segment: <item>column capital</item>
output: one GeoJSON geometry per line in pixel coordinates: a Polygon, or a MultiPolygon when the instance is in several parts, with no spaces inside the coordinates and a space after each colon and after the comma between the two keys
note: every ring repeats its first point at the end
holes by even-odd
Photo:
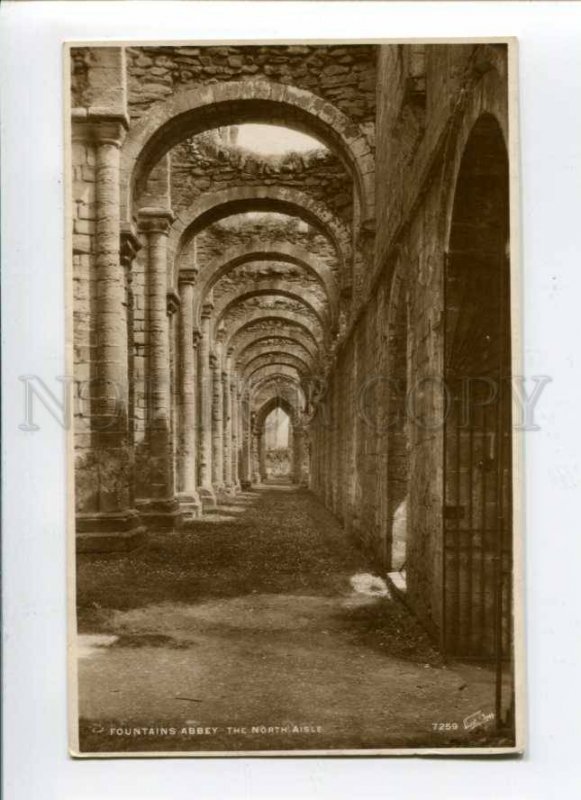
{"type": "Polygon", "coordinates": [[[193,286],[195,284],[198,274],[199,270],[196,268],[192,268],[188,269],[180,269],[178,276],[178,285],[181,289],[182,286],[189,285],[193,286]]]}
{"type": "Polygon", "coordinates": [[[129,128],[129,119],[126,114],[106,108],[95,107],[91,108],[73,108],[71,112],[72,134],[72,140],[95,144],[111,144],[119,148],[123,143],[126,133],[129,128]]]}
{"type": "Polygon", "coordinates": [[[124,223],[121,228],[120,239],[120,260],[122,265],[126,268],[131,268],[135,256],[142,246],[136,233],[134,226],[130,223],[124,223]]]}
{"type": "Polygon", "coordinates": [[[197,347],[202,337],[201,333],[198,329],[194,329],[192,333],[192,343],[194,347],[197,347]]]}
{"type": "Polygon", "coordinates": [[[179,310],[181,303],[181,299],[178,293],[173,289],[169,289],[166,294],[167,302],[167,315],[172,316],[179,310]]]}
{"type": "Polygon", "coordinates": [[[175,217],[172,210],[168,208],[158,207],[146,207],[139,210],[138,215],[138,222],[139,230],[145,233],[159,233],[167,235],[175,217]]]}
{"type": "Polygon", "coordinates": [[[218,370],[219,366],[219,360],[218,355],[214,352],[210,352],[209,357],[210,365],[213,370],[218,370]]]}
{"type": "Polygon", "coordinates": [[[202,305],[201,319],[210,319],[214,306],[212,302],[207,302],[202,305]]]}

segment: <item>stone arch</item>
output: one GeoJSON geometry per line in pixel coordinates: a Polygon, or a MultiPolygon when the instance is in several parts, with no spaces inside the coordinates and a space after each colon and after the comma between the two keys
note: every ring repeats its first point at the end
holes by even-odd
{"type": "Polygon", "coordinates": [[[270,399],[264,402],[262,406],[256,411],[256,421],[257,427],[262,428],[266,419],[270,413],[278,407],[282,408],[288,416],[292,423],[296,422],[298,414],[298,410],[283,396],[279,395],[275,395],[270,399]]]}
{"type": "Polygon", "coordinates": [[[155,103],[148,111],[129,131],[122,150],[121,202],[125,207],[126,220],[130,220],[133,214],[133,197],[153,166],[180,141],[209,129],[248,122],[278,124],[312,135],[333,150],[349,170],[353,178],[362,222],[373,219],[374,199],[374,159],[369,141],[360,127],[330,103],[304,89],[262,80],[247,80],[183,87],[166,100],[155,103]]]}
{"type": "Polygon", "coordinates": [[[257,371],[247,378],[245,383],[252,395],[256,387],[262,384],[263,379],[272,378],[288,378],[298,385],[301,385],[301,376],[297,371],[295,367],[285,364],[277,364],[273,365],[263,365],[257,369],[257,371]]]}
{"type": "Polygon", "coordinates": [[[200,319],[201,310],[205,300],[215,284],[232,270],[247,263],[267,261],[276,261],[295,265],[301,267],[320,282],[326,292],[332,312],[332,318],[337,319],[339,304],[338,287],[332,271],[324,261],[316,261],[302,248],[292,245],[285,245],[277,243],[266,243],[260,246],[255,245],[231,248],[223,255],[202,269],[198,277],[198,289],[196,303],[194,310],[195,319],[200,319]]]}
{"type": "Polygon", "coordinates": [[[450,239],[453,212],[457,181],[464,152],[471,133],[478,120],[484,113],[494,117],[501,131],[507,150],[509,142],[507,79],[505,63],[490,45],[483,45],[476,48],[473,59],[475,64],[480,64],[482,70],[486,61],[486,68],[477,81],[477,88],[465,95],[465,101],[455,129],[450,135],[450,146],[451,153],[445,163],[442,185],[442,207],[445,211],[441,216],[441,239],[445,248],[450,239]]]}
{"type": "Polygon", "coordinates": [[[295,376],[280,372],[281,373],[268,374],[254,381],[253,389],[256,397],[259,393],[268,391],[272,388],[273,391],[282,391],[287,389],[298,392],[299,396],[304,400],[304,392],[302,386],[295,376]]]}
{"type": "Polygon", "coordinates": [[[303,460],[302,446],[297,448],[298,438],[300,431],[300,411],[281,394],[276,394],[267,400],[255,411],[254,428],[254,433],[257,438],[256,454],[259,462],[256,466],[255,473],[259,475],[262,481],[268,479],[267,454],[265,443],[266,433],[266,423],[270,415],[277,409],[282,409],[289,421],[289,456],[292,452],[292,469],[291,473],[293,481],[298,483],[300,479],[300,470],[298,463],[303,460]]]}
{"type": "Polygon", "coordinates": [[[250,350],[255,347],[259,347],[267,342],[272,341],[277,342],[279,339],[281,343],[288,342],[295,346],[305,353],[313,363],[317,363],[319,359],[319,355],[317,350],[313,343],[312,339],[308,339],[306,335],[297,328],[289,325],[287,329],[277,330],[275,334],[270,334],[264,331],[242,332],[230,346],[235,360],[243,360],[245,352],[250,350]]]}
{"type": "MultiPolygon", "coordinates": [[[[349,264],[351,256],[351,234],[344,224],[325,204],[308,193],[291,187],[271,185],[260,186],[237,186],[202,194],[187,208],[178,213],[170,231],[169,240],[169,252],[177,255],[181,253],[191,239],[204,228],[229,216],[246,212],[257,211],[284,213],[301,219],[314,227],[333,243],[342,270],[345,264],[349,264]]],[[[179,259],[175,258],[175,266],[179,269],[179,259]]]]}
{"type": "Polygon", "coordinates": [[[314,354],[301,343],[292,340],[288,340],[281,337],[262,337],[246,345],[237,355],[237,359],[242,363],[256,353],[277,352],[288,352],[298,351],[301,357],[310,361],[316,360],[314,354]]]}
{"type": "Polygon", "coordinates": [[[278,311],[271,309],[256,309],[258,310],[249,315],[237,325],[233,325],[227,333],[225,343],[226,347],[230,347],[238,335],[256,322],[269,323],[273,323],[273,330],[276,330],[275,324],[282,321],[287,325],[292,325],[296,327],[313,343],[319,352],[323,349],[323,343],[317,340],[312,331],[306,323],[303,317],[290,311],[278,311]]]}
{"type": "Polygon", "coordinates": [[[287,354],[273,354],[269,355],[264,355],[254,358],[251,362],[246,365],[243,375],[243,379],[247,380],[251,380],[256,373],[265,367],[276,366],[284,366],[294,368],[297,374],[302,378],[306,376],[310,373],[310,368],[303,360],[298,357],[287,354]]]}
{"type": "Polygon", "coordinates": [[[226,320],[230,312],[234,310],[240,304],[247,300],[258,297],[284,298],[289,299],[301,304],[315,315],[325,333],[329,331],[329,319],[325,311],[318,308],[318,298],[309,290],[305,288],[301,290],[301,294],[286,288],[286,281],[263,281],[253,288],[241,287],[238,292],[226,295],[215,304],[213,314],[214,330],[218,329],[222,321],[226,320]]]}
{"type": "Polygon", "coordinates": [[[445,510],[443,525],[444,645],[449,653],[470,656],[492,656],[511,649],[511,605],[509,581],[512,555],[512,439],[511,400],[510,275],[509,244],[510,237],[509,162],[504,132],[497,116],[486,111],[477,117],[464,146],[455,186],[448,250],[444,273],[444,377],[448,398],[443,441],[443,506],[445,510]],[[470,395],[466,398],[466,382],[470,380],[470,395]]]}
{"type": "Polygon", "coordinates": [[[286,379],[285,376],[280,376],[276,382],[273,377],[266,378],[262,384],[255,392],[253,396],[253,407],[257,408],[261,407],[263,403],[275,396],[282,396],[287,398],[297,409],[301,414],[304,407],[304,393],[299,384],[286,379]]]}

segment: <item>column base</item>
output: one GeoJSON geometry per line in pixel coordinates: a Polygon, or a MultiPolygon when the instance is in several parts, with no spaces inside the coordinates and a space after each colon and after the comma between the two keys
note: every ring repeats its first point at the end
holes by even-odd
{"type": "Polygon", "coordinates": [[[154,499],[140,500],[136,501],[136,508],[143,523],[150,530],[168,531],[180,529],[183,520],[182,513],[176,498],[159,500],[154,499]]]}
{"type": "Polygon", "coordinates": [[[202,507],[202,511],[215,508],[217,504],[216,497],[212,487],[205,486],[200,486],[198,489],[198,493],[202,507]]]}
{"type": "Polygon", "coordinates": [[[230,493],[229,493],[225,484],[214,484],[213,489],[216,500],[218,504],[228,499],[230,493]]]}
{"type": "Polygon", "coordinates": [[[147,536],[146,529],[141,523],[139,515],[135,510],[131,509],[123,512],[85,514],[76,514],[76,553],[125,552],[133,550],[145,543],[147,536]]]}
{"type": "Polygon", "coordinates": [[[182,517],[183,521],[186,522],[201,518],[202,512],[202,504],[200,498],[197,493],[190,493],[181,493],[177,495],[177,499],[182,517]]]}
{"type": "Polygon", "coordinates": [[[242,480],[241,481],[241,490],[244,491],[248,491],[250,490],[252,486],[252,482],[250,480],[244,479],[242,480]]]}

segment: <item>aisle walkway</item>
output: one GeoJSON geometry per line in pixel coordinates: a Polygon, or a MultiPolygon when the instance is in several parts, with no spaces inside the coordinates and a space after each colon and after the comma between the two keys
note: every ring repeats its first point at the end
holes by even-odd
{"type": "Polygon", "coordinates": [[[477,743],[492,729],[490,723],[465,731],[464,718],[477,712],[489,713],[493,706],[493,678],[488,669],[464,665],[444,665],[425,635],[400,603],[390,598],[383,581],[369,574],[362,556],[346,540],[337,522],[308,491],[276,484],[238,495],[231,503],[179,533],[154,536],[148,548],[125,556],[81,556],[78,571],[80,648],[79,669],[82,748],[94,750],[272,750],[444,745],[462,739],[477,743]],[[433,731],[438,723],[458,725],[456,730],[433,731]]]}

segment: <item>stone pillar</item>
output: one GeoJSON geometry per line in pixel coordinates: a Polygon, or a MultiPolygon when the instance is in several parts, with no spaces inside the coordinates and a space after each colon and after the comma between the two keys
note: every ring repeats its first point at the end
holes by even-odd
{"type": "Polygon", "coordinates": [[[260,458],[261,442],[262,437],[256,428],[256,422],[255,415],[252,413],[250,422],[251,446],[251,463],[252,467],[251,474],[252,483],[261,484],[260,458]]]}
{"type": "Polygon", "coordinates": [[[181,302],[180,329],[179,403],[180,411],[178,453],[178,501],[186,520],[198,518],[201,513],[201,503],[197,490],[197,376],[196,359],[199,334],[194,328],[194,286],[198,270],[181,270],[179,277],[179,287],[181,302]]]}
{"type": "Polygon", "coordinates": [[[231,395],[232,422],[231,451],[231,470],[234,489],[236,492],[240,489],[239,466],[239,456],[241,439],[240,430],[240,400],[238,387],[237,374],[234,372],[231,376],[231,383],[230,387],[231,395]]]}
{"type": "Polygon", "coordinates": [[[171,438],[171,412],[172,402],[170,360],[170,332],[168,294],[167,238],[174,216],[168,209],[151,207],[139,210],[139,226],[146,239],[147,255],[147,297],[148,301],[147,332],[148,350],[147,391],[148,403],[146,423],[146,440],[149,458],[149,468],[147,476],[142,476],[142,496],[136,503],[143,519],[149,527],[164,530],[170,530],[180,525],[181,515],[175,495],[175,474],[171,438]]]}
{"type": "Polygon", "coordinates": [[[304,432],[297,421],[293,426],[293,481],[299,485],[303,483],[303,465],[305,452],[304,447],[304,432]]]}
{"type": "Polygon", "coordinates": [[[210,302],[203,305],[201,317],[202,330],[199,345],[199,379],[198,383],[199,399],[199,440],[198,447],[199,469],[199,494],[203,507],[213,507],[217,504],[212,484],[212,375],[210,367],[211,327],[211,315],[213,306],[210,302]]]}
{"type": "Polygon", "coordinates": [[[233,451],[233,424],[232,391],[231,375],[232,365],[232,351],[228,350],[224,363],[224,369],[222,373],[223,389],[223,436],[224,482],[227,493],[234,493],[234,483],[232,463],[233,451]]]}
{"type": "Polygon", "coordinates": [[[266,481],[267,477],[266,462],[266,438],[262,430],[258,435],[258,447],[259,467],[259,471],[260,477],[262,482],[266,481]]]}
{"type": "Polygon", "coordinates": [[[135,365],[135,294],[133,288],[133,266],[137,253],[141,248],[141,244],[133,226],[129,224],[122,225],[121,237],[120,258],[126,277],[127,336],[128,358],[128,444],[133,478],[130,482],[130,498],[131,506],[135,506],[135,429],[136,409],[135,386],[136,382],[135,365]]]}
{"type": "Polygon", "coordinates": [[[218,340],[215,344],[215,350],[210,357],[213,385],[212,408],[212,484],[216,495],[222,494],[225,490],[224,479],[224,468],[223,447],[224,443],[223,416],[222,352],[222,342],[218,340]]]}
{"type": "Polygon", "coordinates": [[[241,472],[241,486],[244,491],[250,489],[252,482],[252,440],[251,419],[248,396],[246,394],[241,397],[241,425],[242,447],[241,472]]]}
{"type": "Polygon", "coordinates": [[[86,109],[79,109],[73,116],[73,142],[84,143],[94,159],[94,193],[95,219],[92,240],[95,307],[90,310],[97,342],[90,370],[90,387],[86,387],[85,397],[89,395],[90,450],[76,466],[77,513],[76,524],[79,551],[119,550],[131,549],[142,541],[144,532],[133,504],[133,454],[129,434],[128,405],[129,394],[128,379],[127,292],[125,271],[120,259],[120,149],[129,123],[124,113],[96,114],[86,109]]]}

